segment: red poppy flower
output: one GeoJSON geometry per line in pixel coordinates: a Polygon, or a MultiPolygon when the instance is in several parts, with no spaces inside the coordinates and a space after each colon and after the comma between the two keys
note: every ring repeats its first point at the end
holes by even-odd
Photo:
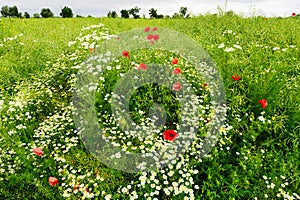
{"type": "Polygon", "coordinates": [[[53,177],[49,177],[48,181],[51,186],[56,186],[59,182],[57,178],[53,177]]]}
{"type": "Polygon", "coordinates": [[[159,35],[158,34],[154,35],[154,38],[153,38],[156,42],[159,38],[159,35]]]}
{"type": "Polygon", "coordinates": [[[178,63],[178,59],[176,58],[174,59],[173,59],[171,63],[174,65],[178,63]]]}
{"type": "Polygon", "coordinates": [[[292,16],[295,17],[296,15],[296,13],[292,13],[292,16]]]}
{"type": "Polygon", "coordinates": [[[124,57],[130,58],[129,53],[128,51],[123,51],[122,54],[124,57]]]}
{"type": "Polygon", "coordinates": [[[143,63],[141,63],[138,67],[137,69],[139,70],[139,69],[143,70],[147,70],[147,66],[143,63]]]}
{"type": "Polygon", "coordinates": [[[204,83],[203,86],[205,88],[209,87],[208,86],[208,83],[204,83]]]}
{"type": "Polygon", "coordinates": [[[175,68],[173,72],[175,74],[180,74],[181,73],[181,69],[179,68],[175,68]]]}
{"type": "Polygon", "coordinates": [[[145,32],[149,32],[150,31],[150,27],[148,25],[144,30],[145,32]]]}
{"type": "Polygon", "coordinates": [[[157,27],[153,27],[153,31],[155,31],[159,29],[157,27]]]}
{"type": "Polygon", "coordinates": [[[173,90],[178,91],[182,89],[181,83],[180,82],[176,82],[173,86],[172,90],[173,88],[173,90]]]}
{"type": "Polygon", "coordinates": [[[175,137],[178,137],[178,134],[173,130],[166,130],[165,132],[164,130],[163,136],[164,140],[173,141],[177,138],[175,137]]]}
{"type": "Polygon", "coordinates": [[[239,81],[241,78],[242,77],[235,74],[232,75],[232,80],[237,81],[239,81]]]}
{"type": "Polygon", "coordinates": [[[154,39],[154,35],[153,34],[149,34],[147,37],[148,40],[153,40],[154,39]]]}
{"type": "Polygon", "coordinates": [[[39,156],[42,156],[43,153],[42,148],[34,148],[33,151],[33,153],[39,156]]]}
{"type": "Polygon", "coordinates": [[[91,193],[90,192],[88,188],[85,188],[85,190],[87,193],[91,193]]]}
{"type": "Polygon", "coordinates": [[[259,105],[260,103],[263,109],[266,108],[266,107],[268,104],[266,99],[262,99],[258,101],[259,105]]]}

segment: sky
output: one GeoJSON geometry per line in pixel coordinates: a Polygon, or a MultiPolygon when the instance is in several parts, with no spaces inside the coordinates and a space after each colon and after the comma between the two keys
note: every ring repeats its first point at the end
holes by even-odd
{"type": "MultiPolygon", "coordinates": [[[[180,7],[187,7],[189,13],[195,15],[209,13],[218,13],[218,6],[224,10],[225,10],[225,0],[0,0],[0,7],[6,5],[10,6],[17,5],[19,12],[23,12],[27,11],[31,16],[35,13],[40,13],[42,8],[50,8],[55,16],[59,16],[61,9],[65,6],[72,8],[74,14],[85,16],[91,15],[97,17],[106,16],[109,10],[110,11],[116,10],[119,16],[122,9],[129,9],[137,6],[141,8],[140,15],[145,14],[148,18],[149,8],[156,8],[159,14],[168,15],[172,16],[174,13],[179,11],[180,7]]],[[[269,17],[282,16],[282,17],[291,16],[292,13],[300,13],[300,0],[227,0],[226,10],[232,10],[236,13],[241,14],[245,16],[258,15],[269,17]]]]}

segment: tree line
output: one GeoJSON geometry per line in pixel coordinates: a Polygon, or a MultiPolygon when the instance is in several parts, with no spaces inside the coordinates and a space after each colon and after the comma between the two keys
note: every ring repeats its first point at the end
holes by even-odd
{"type": "MultiPolygon", "coordinates": [[[[54,13],[48,8],[42,8],[40,13],[35,13],[31,16],[28,12],[24,12],[24,14],[18,11],[18,10],[17,6],[14,6],[10,7],[6,5],[1,8],[1,14],[3,17],[16,18],[30,18],[30,17],[38,18],[42,17],[43,18],[50,18],[54,17],[54,13]]],[[[158,18],[156,19],[163,18],[187,18],[191,16],[187,13],[187,7],[181,7],[178,12],[174,13],[172,16],[166,15],[158,14],[157,9],[153,8],[149,9],[149,14],[150,18],[158,18]]],[[[141,18],[140,13],[141,8],[140,8],[136,6],[130,9],[122,9],[120,12],[120,17],[123,18],[129,18],[131,17],[135,19],[141,18]]],[[[72,9],[66,6],[65,7],[61,9],[60,16],[63,18],[70,18],[74,17],[72,9]]],[[[107,17],[111,18],[115,18],[119,17],[118,13],[115,11],[110,11],[107,13],[107,17]]],[[[81,17],[83,16],[77,15],[75,16],[77,17],[81,17]]],[[[145,18],[145,14],[144,13],[143,18],[145,18]]],[[[89,15],[88,17],[93,17],[89,15]]]]}
{"type": "MultiPolygon", "coordinates": [[[[7,5],[6,5],[1,8],[1,14],[3,17],[16,18],[29,18],[31,17],[29,13],[28,12],[24,12],[24,16],[20,11],[19,13],[17,6],[14,6],[10,7],[7,5]]],[[[54,17],[54,15],[52,11],[48,8],[43,8],[40,13],[34,13],[32,17],[37,18],[41,18],[39,17],[46,18],[50,18],[54,17]]],[[[72,9],[66,6],[63,8],[62,9],[60,15],[63,18],[69,18],[73,17],[73,13],[72,9]]]]}
{"type": "MultiPolygon", "coordinates": [[[[120,10],[121,18],[129,18],[131,17],[135,19],[141,18],[139,13],[141,9],[142,8],[136,7],[127,10],[125,9],[120,10]]],[[[186,12],[188,11],[187,7],[181,7],[178,13],[174,13],[172,17],[173,18],[188,18],[191,16],[186,12]]],[[[150,18],[158,18],[156,19],[163,18],[171,18],[171,16],[167,15],[158,14],[157,9],[153,8],[152,8],[150,9],[149,10],[149,14],[150,18]]],[[[118,17],[117,12],[115,11],[109,11],[107,15],[107,17],[115,18],[118,17]]],[[[145,18],[145,15],[143,15],[143,18],[145,18]]]]}

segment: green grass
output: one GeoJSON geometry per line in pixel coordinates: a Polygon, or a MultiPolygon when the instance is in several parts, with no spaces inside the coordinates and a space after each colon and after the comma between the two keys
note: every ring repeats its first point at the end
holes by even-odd
{"type": "MultiPolygon", "coordinates": [[[[150,27],[167,28],[186,34],[204,48],[215,62],[224,83],[228,108],[226,124],[222,130],[219,140],[208,156],[201,159],[191,156],[187,158],[189,165],[181,168],[200,171],[191,175],[193,181],[199,188],[189,185],[196,199],[265,199],[266,195],[271,199],[289,199],[284,193],[296,199],[300,189],[299,157],[300,109],[300,34],[299,18],[271,18],[267,20],[261,17],[243,18],[234,15],[230,16],[207,15],[188,19],[137,19],[81,18],[69,19],[0,19],[0,43],[4,44],[0,49],[0,100],[5,100],[0,109],[0,199],[63,199],[62,194],[69,189],[71,194],[75,183],[83,184],[83,192],[72,194],[71,199],[79,199],[87,186],[101,200],[108,194],[112,194],[112,199],[130,199],[127,194],[119,191],[124,187],[131,185],[130,192],[136,191],[140,199],[146,199],[143,194],[157,191],[148,184],[143,188],[138,186],[141,175],[122,172],[107,167],[90,154],[78,137],[74,123],[70,105],[74,84],[74,76],[79,70],[73,67],[80,65],[91,52],[76,45],[68,47],[68,42],[92,33],[92,30],[83,31],[82,27],[100,23],[104,24],[110,34],[119,34],[130,29],[150,27]],[[39,145],[43,147],[44,155],[40,158],[32,153],[32,148],[39,145]],[[57,186],[51,187],[47,181],[49,176],[57,177],[60,181],[57,186]],[[269,105],[263,110],[258,102],[261,99],[267,99],[269,105]],[[235,48],[232,53],[224,50],[238,44],[242,49],[235,48]],[[20,34],[24,34],[11,41],[3,42],[4,38],[10,38],[20,34]],[[231,77],[234,74],[241,75],[241,80],[233,81],[231,77]],[[20,123],[27,128],[19,128],[20,123]],[[219,48],[223,42],[224,48],[219,48]]],[[[133,100],[133,107],[148,109],[151,105],[144,101],[139,91],[133,100]]],[[[191,182],[176,169],[173,176],[168,176],[168,186],[182,178],[184,182],[191,182]]],[[[161,189],[158,195],[153,195],[160,199],[182,199],[188,194],[166,195],[161,189]]],[[[99,117],[104,116],[102,124],[107,127],[115,123],[103,108],[99,117]]],[[[159,90],[149,86],[141,89],[147,97],[156,97],[159,90]]],[[[150,182],[165,188],[163,175],[167,173],[169,169],[164,173],[159,170],[156,178],[160,183],[150,182]]],[[[116,83],[117,71],[112,71],[107,76],[109,83],[116,83]]],[[[120,57],[120,64],[124,70],[131,66],[129,61],[120,57]]],[[[174,56],[166,54],[162,57],[156,56],[163,64],[174,56]]],[[[139,121],[140,113],[132,111],[132,117],[139,121]]],[[[103,85],[106,92],[111,92],[112,84],[103,85]]],[[[136,54],[135,60],[138,64],[143,57],[136,54]]],[[[104,93],[97,97],[101,103],[104,93]]],[[[169,92],[163,91],[164,95],[170,97],[169,92]]],[[[104,28],[98,28],[99,32],[105,32],[104,28]]]]}

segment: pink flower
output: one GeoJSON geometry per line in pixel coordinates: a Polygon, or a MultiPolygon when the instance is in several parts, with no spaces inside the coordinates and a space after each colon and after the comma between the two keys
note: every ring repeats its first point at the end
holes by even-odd
{"type": "Polygon", "coordinates": [[[153,31],[155,31],[159,29],[157,27],[153,27],[153,31]]]}
{"type": "Polygon", "coordinates": [[[42,156],[43,154],[42,148],[38,147],[39,148],[35,148],[33,149],[33,153],[37,155],[38,156],[42,156]]]}
{"type": "Polygon", "coordinates": [[[49,177],[48,181],[51,186],[56,186],[59,182],[57,178],[53,177],[49,177]]]}
{"type": "Polygon", "coordinates": [[[176,82],[173,86],[172,90],[173,88],[173,90],[178,91],[182,89],[181,83],[180,82],[176,82]]]}
{"type": "Polygon", "coordinates": [[[181,73],[181,69],[179,68],[175,68],[173,72],[175,74],[180,74],[181,73]]]}
{"type": "Polygon", "coordinates": [[[174,59],[173,59],[171,63],[174,65],[178,63],[178,59],[176,58],[174,59]]]}
{"type": "Polygon", "coordinates": [[[129,53],[128,51],[123,51],[122,54],[124,57],[130,58],[129,53]]]}
{"type": "Polygon", "coordinates": [[[242,77],[235,74],[233,74],[232,77],[233,80],[236,81],[240,80],[241,78],[242,77]]]}
{"type": "Polygon", "coordinates": [[[259,105],[260,103],[263,109],[266,108],[266,107],[268,104],[266,99],[262,99],[258,101],[259,105]]]}
{"type": "Polygon", "coordinates": [[[164,139],[170,141],[174,141],[178,135],[174,130],[166,130],[165,132],[164,130],[163,137],[164,139]]]}
{"type": "Polygon", "coordinates": [[[150,27],[148,25],[144,30],[145,32],[149,32],[150,31],[150,27]]]}

